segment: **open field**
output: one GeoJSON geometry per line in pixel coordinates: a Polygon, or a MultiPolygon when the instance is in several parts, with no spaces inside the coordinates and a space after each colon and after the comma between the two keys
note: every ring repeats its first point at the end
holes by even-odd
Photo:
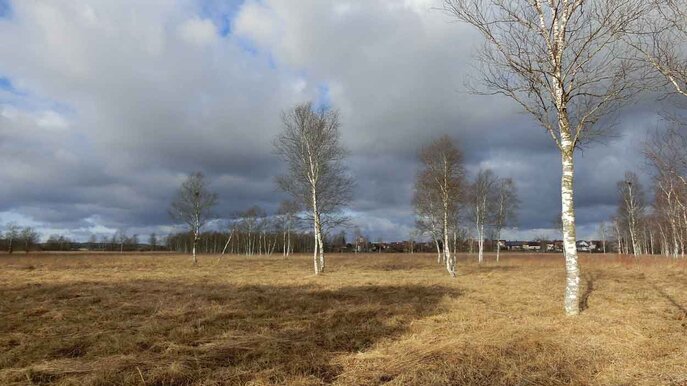
{"type": "Polygon", "coordinates": [[[0,255],[0,384],[141,384],[152,385],[221,384],[368,384],[464,384],[491,385],[592,384],[687,385],[687,262],[647,257],[639,260],[598,255],[582,257],[584,313],[567,319],[562,312],[564,269],[561,255],[506,255],[502,262],[479,266],[461,256],[458,279],[452,280],[430,255],[330,255],[326,275],[314,277],[310,257],[229,257],[218,263],[215,256],[200,256],[200,266],[192,268],[189,256],[169,255],[0,255]]]}

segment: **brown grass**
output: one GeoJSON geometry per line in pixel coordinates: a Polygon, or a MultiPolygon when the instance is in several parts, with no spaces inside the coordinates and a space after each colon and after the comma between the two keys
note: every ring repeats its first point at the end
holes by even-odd
{"type": "Polygon", "coordinates": [[[583,314],[571,319],[562,315],[563,267],[560,255],[509,255],[500,263],[475,264],[462,256],[458,279],[452,280],[430,255],[331,255],[325,276],[312,276],[310,257],[229,257],[216,265],[214,256],[200,257],[200,267],[193,268],[187,255],[70,255],[0,255],[0,384],[54,384],[75,385],[308,384],[375,385],[381,384],[570,385],[601,384],[687,385],[687,263],[655,258],[583,257],[583,314]]]}

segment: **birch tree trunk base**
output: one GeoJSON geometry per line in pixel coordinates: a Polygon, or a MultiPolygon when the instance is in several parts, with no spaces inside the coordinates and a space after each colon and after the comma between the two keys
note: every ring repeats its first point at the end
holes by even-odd
{"type": "Polygon", "coordinates": [[[317,234],[315,237],[315,243],[313,257],[314,269],[315,275],[319,275],[320,271],[319,269],[318,250],[318,245],[317,234]]]}

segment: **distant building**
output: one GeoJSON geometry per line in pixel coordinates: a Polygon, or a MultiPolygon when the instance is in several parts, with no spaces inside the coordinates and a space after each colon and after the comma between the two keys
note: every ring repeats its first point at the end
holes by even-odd
{"type": "Polygon", "coordinates": [[[582,252],[589,252],[593,250],[592,245],[589,241],[582,240],[578,240],[576,244],[577,250],[577,251],[582,252]]]}

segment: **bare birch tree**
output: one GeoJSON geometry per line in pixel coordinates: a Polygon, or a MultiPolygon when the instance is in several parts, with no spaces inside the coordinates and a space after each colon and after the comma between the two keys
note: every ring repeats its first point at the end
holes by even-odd
{"type": "Polygon", "coordinates": [[[279,221],[279,226],[282,232],[282,245],[283,243],[282,251],[283,257],[288,257],[290,254],[292,249],[291,240],[291,235],[298,222],[298,213],[300,209],[297,202],[289,200],[283,200],[280,204],[277,214],[279,221]]]}
{"type": "Polygon", "coordinates": [[[32,247],[37,243],[39,239],[39,235],[33,228],[29,227],[24,227],[21,231],[19,236],[24,247],[24,251],[28,254],[32,247]]]}
{"type": "Polygon", "coordinates": [[[202,227],[211,219],[213,207],[217,204],[217,195],[209,190],[203,173],[196,172],[189,175],[178,190],[177,194],[170,207],[169,212],[173,219],[185,223],[189,228],[192,238],[192,245],[193,265],[197,264],[196,248],[199,240],[202,227]]]}
{"type": "Polygon", "coordinates": [[[608,227],[605,221],[603,221],[599,223],[598,234],[601,240],[602,244],[602,251],[605,255],[607,252],[606,246],[607,242],[608,227]]]}
{"type": "Polygon", "coordinates": [[[642,187],[636,174],[632,172],[626,172],[624,180],[617,182],[619,198],[618,218],[627,230],[629,235],[630,241],[629,245],[634,256],[640,255],[642,250],[640,239],[640,226],[643,221],[646,207],[643,187],[642,187]]]}
{"type": "Polygon", "coordinates": [[[419,156],[422,166],[415,183],[415,192],[413,201],[419,225],[430,231],[438,247],[439,235],[442,241],[443,258],[448,272],[452,277],[456,277],[456,256],[451,254],[450,243],[451,235],[457,224],[459,204],[464,195],[464,173],[462,153],[449,136],[442,136],[421,149],[419,156]]]}
{"type": "Polygon", "coordinates": [[[120,229],[118,230],[117,230],[114,236],[115,243],[119,245],[119,252],[122,253],[124,252],[124,247],[127,242],[128,238],[127,232],[126,229],[120,229]]]}
{"type": "Polygon", "coordinates": [[[151,251],[156,251],[158,246],[158,238],[156,234],[157,233],[151,233],[149,236],[148,242],[149,248],[150,246],[151,251]]]}
{"type": "Polygon", "coordinates": [[[469,206],[472,218],[474,223],[477,236],[478,252],[478,263],[483,263],[484,242],[486,229],[492,222],[495,211],[495,205],[497,201],[496,195],[497,179],[490,169],[484,169],[479,171],[474,181],[470,187],[470,193],[469,206]]]}
{"type": "Polygon", "coordinates": [[[306,216],[313,224],[315,246],[313,259],[315,275],[325,271],[325,261],[324,246],[325,228],[336,227],[347,220],[340,212],[350,200],[353,182],[342,162],[347,154],[340,140],[340,122],[338,113],[333,110],[324,110],[314,111],[311,103],[304,103],[297,106],[282,115],[283,131],[276,139],[274,145],[277,153],[287,163],[287,173],[277,179],[278,185],[294,199],[301,207],[306,209],[306,216]]]}
{"type": "Polygon", "coordinates": [[[20,238],[20,227],[15,223],[9,223],[6,227],[5,238],[6,236],[8,247],[8,254],[12,254],[14,252],[15,246],[16,241],[20,238]]]}
{"type": "Polygon", "coordinates": [[[354,228],[353,233],[355,240],[355,252],[356,254],[360,252],[362,248],[362,244],[364,244],[364,237],[362,231],[360,227],[356,225],[354,228]]]}
{"type": "Polygon", "coordinates": [[[634,82],[628,81],[636,63],[627,59],[623,40],[630,25],[643,13],[641,0],[444,0],[445,10],[457,19],[475,27],[487,42],[479,54],[484,93],[505,95],[516,102],[543,126],[560,152],[562,168],[561,189],[563,236],[567,272],[564,302],[565,314],[574,315],[579,314],[579,291],[580,275],[576,247],[575,214],[573,200],[574,151],[583,141],[601,133],[606,126],[603,119],[634,91],[634,82]]]}
{"type": "Polygon", "coordinates": [[[502,230],[506,227],[513,226],[517,217],[517,211],[520,202],[518,196],[514,181],[510,178],[500,178],[496,184],[496,189],[494,209],[494,217],[493,226],[496,243],[496,261],[499,262],[500,256],[500,240],[502,230]]]}
{"type": "Polygon", "coordinates": [[[230,219],[227,225],[228,232],[227,241],[226,241],[222,250],[219,257],[218,256],[217,262],[221,261],[222,258],[226,253],[229,247],[229,246],[233,239],[236,232],[236,222],[231,220],[230,219]]]}
{"type": "Polygon", "coordinates": [[[415,210],[416,220],[416,227],[419,233],[425,235],[429,235],[435,246],[436,250],[438,263],[443,263],[445,258],[440,245],[443,235],[443,228],[441,222],[442,215],[439,203],[440,199],[435,190],[429,188],[433,182],[428,178],[427,174],[419,174],[416,179],[413,198],[412,202],[415,210]]]}
{"type": "Polygon", "coordinates": [[[251,256],[257,254],[260,252],[259,238],[261,233],[261,229],[262,221],[267,215],[265,211],[260,207],[255,205],[246,210],[237,214],[236,217],[238,225],[245,235],[244,240],[244,255],[251,256]]]}

